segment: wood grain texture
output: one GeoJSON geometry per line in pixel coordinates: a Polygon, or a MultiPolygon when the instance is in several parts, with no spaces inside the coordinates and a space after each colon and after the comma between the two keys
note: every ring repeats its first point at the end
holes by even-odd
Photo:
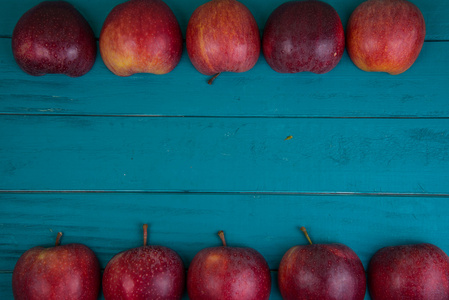
{"type": "Polygon", "coordinates": [[[8,272],[6,273],[0,272],[0,291],[2,299],[13,299],[13,295],[11,286],[12,278],[12,272],[8,272]]]}
{"type": "MultiPolygon", "coordinates": [[[[126,193],[121,194],[113,193],[78,194],[66,193],[37,194],[3,193],[1,197],[3,209],[0,213],[0,240],[0,271],[7,270],[11,271],[18,257],[26,250],[36,245],[52,246],[57,231],[64,231],[63,244],[81,242],[94,249],[103,268],[113,255],[123,250],[139,246],[142,239],[141,225],[147,221],[150,225],[149,238],[150,244],[160,244],[170,247],[179,253],[187,268],[194,255],[202,248],[221,245],[216,232],[224,229],[229,246],[251,247],[259,251],[267,260],[271,269],[275,272],[283,255],[291,246],[308,243],[297,227],[306,225],[314,243],[328,243],[337,242],[346,244],[357,253],[366,267],[371,256],[382,246],[423,242],[435,243],[445,251],[449,251],[449,235],[445,229],[449,208],[447,198],[401,197],[294,196],[256,195],[189,195],[126,193]]],[[[279,296],[274,291],[272,300],[279,296]]]]}
{"type": "Polygon", "coordinates": [[[361,117],[414,118],[449,118],[449,90],[447,86],[449,75],[449,43],[425,43],[423,50],[416,63],[405,73],[395,76],[384,73],[370,73],[359,70],[350,60],[346,53],[335,70],[323,75],[309,73],[289,74],[279,74],[271,69],[262,56],[254,68],[246,73],[224,73],[210,86],[206,84],[207,77],[196,71],[190,62],[185,50],[180,64],[170,73],[165,75],[138,74],[125,78],[114,75],[106,68],[99,55],[92,70],[86,75],[76,79],[61,75],[47,75],[40,77],[33,77],[22,72],[13,60],[9,39],[0,39],[0,113],[13,114],[108,115],[186,116],[327,117],[344,117],[357,118],[361,117]]]}
{"type": "MultiPolygon", "coordinates": [[[[427,26],[427,36],[422,52],[410,70],[398,76],[364,72],[356,68],[345,53],[337,68],[326,74],[279,74],[270,69],[262,55],[253,70],[238,74],[223,74],[210,86],[206,84],[208,78],[195,70],[184,51],[180,64],[170,73],[162,76],[139,74],[124,78],[113,75],[105,66],[99,55],[93,69],[81,78],[70,78],[62,75],[30,76],[21,71],[14,61],[11,50],[11,32],[22,14],[42,0],[9,1],[0,2],[0,175],[0,299],[12,299],[11,282],[12,270],[19,256],[34,245],[53,245],[57,230],[64,232],[63,243],[82,242],[96,251],[103,268],[116,252],[141,245],[141,224],[150,223],[150,242],[171,247],[181,255],[187,267],[195,254],[202,248],[221,244],[215,232],[224,229],[229,245],[253,247],[263,254],[272,270],[273,286],[271,300],[281,300],[276,281],[276,271],[283,253],[293,245],[307,243],[297,227],[306,226],[316,243],[340,242],[350,246],[360,257],[365,267],[376,250],[385,246],[423,242],[433,243],[449,253],[449,235],[446,230],[449,213],[449,37],[449,1],[412,0],[422,10],[427,26]]],[[[94,4],[85,0],[72,0],[74,4],[91,24],[97,37],[108,12],[122,0],[98,0],[94,4]]],[[[190,14],[205,0],[166,0],[178,19],[184,34],[190,14]]],[[[284,0],[242,1],[252,11],[262,31],[269,14],[284,0]]],[[[330,0],[345,25],[351,13],[362,0],[330,0]]]]}
{"type": "Polygon", "coordinates": [[[192,118],[98,117],[63,116],[2,116],[0,132],[3,139],[0,155],[0,190],[120,190],[234,192],[296,192],[433,193],[449,194],[449,141],[448,120],[353,119],[192,118]],[[291,135],[292,139],[284,140],[291,135]]]}
{"type": "MultiPolygon", "coordinates": [[[[96,252],[103,268],[112,256],[122,250],[139,246],[141,242],[141,224],[147,221],[150,225],[150,243],[168,246],[180,254],[187,268],[195,253],[202,248],[221,245],[215,232],[224,229],[229,245],[256,248],[267,260],[271,269],[275,271],[284,252],[294,245],[307,243],[298,227],[306,224],[315,243],[326,243],[339,242],[348,245],[359,255],[365,267],[374,252],[385,245],[391,245],[424,242],[434,243],[445,251],[449,251],[449,236],[445,230],[448,211],[447,199],[398,197],[310,197],[243,195],[230,197],[226,195],[180,195],[164,194],[158,195],[136,194],[1,194],[2,199],[6,204],[0,215],[2,221],[0,239],[6,243],[0,244],[0,270],[11,270],[19,255],[34,245],[52,246],[57,230],[65,233],[62,243],[83,242],[96,252]]],[[[275,288],[272,299],[279,299],[275,288]]]]}
{"type": "Polygon", "coordinates": [[[98,256],[103,268],[115,253],[142,245],[142,224],[149,223],[149,243],[164,245],[179,252],[187,268],[195,254],[203,248],[222,245],[216,233],[224,229],[229,246],[251,247],[259,251],[266,259],[271,269],[276,270],[284,253],[293,245],[308,243],[298,227],[306,226],[314,243],[343,243],[352,248],[358,255],[366,267],[373,253],[384,246],[420,242],[434,243],[449,253],[449,234],[445,229],[449,209],[446,198],[406,197],[314,196],[260,195],[160,194],[130,193],[93,193],[89,194],[57,193],[1,193],[3,209],[0,213],[1,218],[0,271],[11,271],[20,255],[28,249],[36,245],[53,246],[57,231],[62,231],[64,235],[62,244],[81,242],[92,248],[98,256]]]}

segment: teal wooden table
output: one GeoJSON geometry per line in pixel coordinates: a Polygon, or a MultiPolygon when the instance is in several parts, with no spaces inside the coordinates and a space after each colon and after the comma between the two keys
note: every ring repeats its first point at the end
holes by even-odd
{"type": "MultiPolygon", "coordinates": [[[[303,73],[286,75],[274,72],[261,55],[255,67],[246,73],[221,75],[210,87],[206,82],[208,78],[195,70],[184,51],[180,64],[168,75],[139,74],[124,78],[113,75],[105,66],[99,55],[92,70],[81,78],[70,78],[62,75],[30,76],[21,71],[13,59],[11,48],[11,32],[22,14],[41,1],[37,0],[7,1],[0,5],[0,299],[12,299],[11,278],[15,262],[24,251],[36,245],[53,245],[57,231],[64,232],[63,243],[80,242],[92,248],[98,256],[103,268],[116,252],[141,245],[141,224],[150,224],[150,243],[171,247],[181,255],[187,268],[194,255],[202,248],[221,244],[215,232],[224,229],[229,245],[254,247],[267,259],[273,276],[272,299],[281,299],[276,282],[276,271],[283,253],[293,245],[307,243],[298,228],[305,225],[316,243],[340,242],[349,246],[357,253],[366,267],[371,256],[383,246],[422,242],[433,243],[449,253],[449,71],[449,1],[412,0],[423,12],[427,28],[426,42],[415,64],[402,75],[363,72],[352,63],[346,53],[337,67],[325,75],[303,73]]],[[[97,37],[108,12],[122,0],[72,0],[75,6],[91,24],[97,37]]],[[[262,31],[269,15],[283,0],[244,0],[244,4],[252,11],[262,31]]],[[[166,0],[178,19],[184,34],[190,14],[205,0],[166,0]]],[[[360,0],[328,0],[340,15],[344,25],[360,0]]]]}

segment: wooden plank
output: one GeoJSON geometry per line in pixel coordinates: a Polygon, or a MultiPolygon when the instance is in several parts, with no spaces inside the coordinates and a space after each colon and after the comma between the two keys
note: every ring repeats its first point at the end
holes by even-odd
{"type": "MultiPolygon", "coordinates": [[[[449,3],[444,0],[435,1],[419,0],[413,0],[412,2],[419,7],[422,12],[426,22],[427,33],[426,40],[449,40],[449,23],[446,17],[449,13],[449,3]]],[[[89,1],[83,0],[72,0],[71,2],[85,17],[91,25],[96,35],[99,36],[103,22],[110,11],[116,5],[126,1],[122,0],[102,0],[96,1],[94,6],[89,1]]],[[[0,4],[0,36],[11,36],[13,30],[16,23],[23,14],[29,9],[41,1],[39,0],[22,0],[20,1],[2,1],[0,4]]],[[[266,21],[273,10],[285,1],[281,0],[260,1],[256,0],[246,0],[242,2],[250,9],[262,32],[266,21]]],[[[180,0],[165,0],[175,14],[185,35],[185,31],[189,19],[194,10],[199,6],[208,1],[204,0],[178,1],[180,0]]],[[[339,14],[343,24],[345,26],[349,17],[352,12],[363,0],[328,0],[326,2],[333,6],[339,14]]]]}
{"type": "Polygon", "coordinates": [[[6,273],[0,272],[0,297],[3,299],[13,299],[12,288],[11,284],[12,280],[12,273],[10,272],[6,273]]]}
{"type": "Polygon", "coordinates": [[[179,65],[171,73],[164,75],[139,74],[124,78],[113,75],[104,65],[99,56],[93,69],[86,75],[75,79],[60,75],[48,75],[41,77],[33,77],[22,72],[13,60],[8,39],[0,39],[0,113],[27,114],[35,114],[130,115],[191,116],[247,116],[294,117],[449,117],[449,90],[447,86],[449,75],[449,57],[444,54],[449,52],[449,43],[426,43],[416,63],[405,73],[395,76],[384,73],[370,73],[361,71],[354,66],[346,53],[338,66],[328,74],[320,75],[310,73],[292,74],[279,74],[269,67],[262,56],[254,68],[246,73],[224,73],[210,86],[206,84],[207,76],[202,75],[193,68],[185,51],[179,65]]]}
{"type": "Polygon", "coordinates": [[[306,225],[314,243],[329,243],[338,242],[348,245],[357,253],[366,267],[372,255],[381,247],[392,245],[425,242],[434,243],[449,254],[449,234],[446,230],[449,207],[447,198],[411,197],[304,196],[266,195],[154,194],[130,193],[69,193],[18,194],[1,193],[2,208],[0,215],[0,271],[11,271],[20,255],[28,249],[36,245],[51,246],[58,231],[64,232],[63,243],[81,242],[92,248],[99,257],[102,267],[118,252],[141,245],[142,237],[141,224],[146,223],[150,224],[149,244],[162,244],[179,252],[187,268],[195,253],[206,247],[217,246],[221,243],[216,233],[224,229],[228,245],[251,247],[259,251],[266,259],[271,269],[276,270],[283,255],[289,248],[297,244],[307,244],[306,240],[298,227],[306,225]]]}
{"type": "Polygon", "coordinates": [[[0,190],[120,190],[233,192],[352,193],[449,193],[449,138],[448,119],[335,119],[219,118],[168,118],[122,117],[44,116],[0,116],[0,134],[2,141],[0,149],[0,190]]]}
{"type": "MultiPolygon", "coordinates": [[[[427,27],[426,43],[416,63],[405,73],[397,76],[362,72],[353,65],[346,53],[337,68],[328,74],[279,74],[270,69],[262,55],[252,71],[240,74],[224,74],[210,87],[204,82],[208,79],[193,68],[185,51],[180,63],[172,73],[162,76],[140,74],[125,78],[115,76],[107,70],[99,56],[91,72],[77,80],[57,74],[34,78],[22,72],[13,60],[10,43],[14,25],[22,14],[42,0],[24,0],[0,2],[0,197],[0,299],[12,299],[11,276],[15,262],[24,251],[36,245],[52,245],[57,231],[64,231],[63,243],[83,242],[97,253],[103,268],[114,253],[140,245],[142,222],[150,223],[150,242],[171,247],[180,253],[187,267],[196,252],[205,247],[220,245],[215,231],[224,229],[230,245],[253,247],[261,252],[269,263],[273,277],[272,300],[281,299],[275,280],[277,267],[284,252],[293,245],[307,243],[297,226],[306,226],[316,243],[342,242],[353,248],[366,266],[374,252],[384,246],[422,242],[434,243],[449,254],[449,237],[446,229],[449,212],[449,127],[448,83],[449,71],[449,1],[411,0],[423,11],[427,27]]],[[[85,0],[72,0],[73,4],[85,15],[98,37],[103,22],[112,7],[125,0],[99,0],[93,5],[85,0]]],[[[184,33],[191,12],[207,0],[165,0],[178,18],[184,33]]],[[[272,10],[285,1],[244,0],[262,29],[272,10]]],[[[352,11],[362,0],[328,0],[340,15],[345,25],[352,11]]]]}
{"type": "Polygon", "coordinates": [[[8,295],[9,277],[4,272],[11,272],[18,257],[29,248],[37,245],[52,246],[57,231],[65,232],[62,243],[83,242],[95,251],[103,267],[116,252],[141,245],[141,223],[150,223],[150,243],[169,246],[180,254],[187,267],[196,252],[205,247],[220,245],[216,230],[225,229],[228,245],[252,247],[260,251],[268,261],[273,272],[273,299],[280,299],[275,282],[275,271],[284,252],[294,245],[307,243],[297,226],[307,226],[315,243],[326,243],[339,242],[348,245],[358,254],[365,266],[371,257],[379,248],[390,245],[424,242],[434,243],[445,251],[449,251],[449,235],[446,230],[449,206],[446,198],[404,197],[306,197],[262,195],[238,195],[136,194],[103,193],[95,194],[52,193],[48,194],[0,194],[3,208],[0,212],[0,276],[0,296],[8,295]]]}

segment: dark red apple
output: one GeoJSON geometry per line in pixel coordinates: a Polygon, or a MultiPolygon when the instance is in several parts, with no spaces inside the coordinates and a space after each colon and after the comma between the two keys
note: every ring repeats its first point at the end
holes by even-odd
{"type": "Polygon", "coordinates": [[[434,245],[430,244],[417,244],[413,245],[405,245],[381,248],[371,259],[368,268],[368,287],[370,295],[373,300],[394,299],[425,300],[438,300],[449,299],[449,258],[441,249],[434,245]]]}
{"type": "Polygon", "coordinates": [[[345,37],[342,23],[338,14],[334,8],[328,4],[321,1],[307,0],[309,1],[291,1],[282,4],[272,12],[266,23],[263,35],[262,46],[264,57],[271,68],[280,73],[294,73],[307,71],[319,74],[328,72],[334,68],[341,59],[345,48],[345,37]]]}
{"type": "Polygon", "coordinates": [[[101,30],[99,43],[101,55],[106,66],[115,74],[121,76],[129,76],[136,73],[166,74],[174,69],[181,59],[183,44],[182,33],[178,21],[170,8],[161,0],[131,0],[114,7],[107,17],[101,30]]]}
{"type": "Polygon", "coordinates": [[[188,270],[187,279],[187,289],[190,300],[256,300],[268,300],[270,295],[271,287],[271,282],[270,271],[267,263],[261,254],[252,248],[228,247],[226,244],[223,231],[219,231],[219,235],[223,242],[223,246],[217,247],[206,248],[198,252],[193,259],[188,270]]]}
{"type": "Polygon", "coordinates": [[[185,271],[182,259],[174,250],[163,246],[147,245],[147,224],[144,225],[144,239],[143,246],[125,251],[114,256],[109,262],[104,270],[103,279],[103,293],[106,300],[121,299],[135,300],[140,299],[149,299],[172,300],[181,299],[185,286],[185,271]]]}
{"type": "Polygon", "coordinates": [[[14,29],[12,37],[12,49],[15,60],[22,70],[31,75],[39,76],[51,73],[54,74],[63,74],[73,77],[81,76],[87,73],[92,67],[95,61],[96,55],[96,43],[94,34],[90,26],[83,16],[70,4],[64,1],[45,1],[32,8],[23,15],[19,20],[14,29]]]}
{"type": "Polygon", "coordinates": [[[55,247],[46,248],[42,247],[34,247],[24,253],[17,262],[14,269],[12,279],[12,286],[14,299],[19,300],[23,299],[30,300],[58,300],[62,299],[73,300],[94,300],[98,299],[100,288],[100,282],[101,276],[99,262],[93,251],[86,246],[81,244],[75,244],[59,245],[62,233],[58,233],[56,241],[55,247]]]}
{"type": "Polygon", "coordinates": [[[366,292],[366,282],[365,271],[361,261],[354,251],[348,247],[342,244],[312,244],[312,243],[304,227],[300,229],[305,233],[310,245],[300,245],[290,248],[284,255],[280,263],[278,274],[278,282],[280,291],[284,300],[314,299],[327,300],[363,300],[366,292]]]}
{"type": "Polygon", "coordinates": [[[189,57],[192,63],[197,70],[203,74],[208,75],[215,75],[210,83],[222,72],[244,72],[250,70],[256,63],[260,54],[260,35],[258,26],[253,16],[247,7],[241,3],[235,0],[212,0],[197,8],[192,15],[188,23],[186,35],[186,46],[189,57]]]}
{"type": "Polygon", "coordinates": [[[419,8],[412,3],[406,0],[369,0],[359,5],[351,15],[347,27],[347,50],[351,59],[356,66],[364,71],[385,72],[395,75],[402,73],[411,67],[416,60],[423,46],[426,31],[424,18],[419,8]]]}

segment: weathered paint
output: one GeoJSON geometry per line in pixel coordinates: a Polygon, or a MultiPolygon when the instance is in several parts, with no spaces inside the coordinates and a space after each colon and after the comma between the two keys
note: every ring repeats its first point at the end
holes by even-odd
{"type": "MultiPolygon", "coordinates": [[[[366,268],[371,257],[380,247],[419,242],[433,243],[449,253],[449,236],[446,230],[449,213],[449,59],[446,54],[449,50],[449,1],[413,1],[423,12],[427,29],[427,40],[417,61],[409,70],[398,76],[364,72],[355,67],[345,53],[337,68],[326,74],[280,74],[272,71],[262,56],[252,70],[238,74],[225,73],[210,87],[206,82],[209,78],[196,71],[190,62],[185,49],[180,63],[171,73],[162,76],[139,74],[124,78],[113,75],[99,57],[88,75],[75,79],[60,75],[28,76],[15,64],[11,51],[11,32],[20,16],[39,0],[3,1],[0,5],[0,212],[0,299],[11,299],[11,272],[19,256],[32,246],[51,246],[58,231],[64,231],[63,243],[78,242],[86,244],[96,252],[103,268],[115,253],[141,245],[141,224],[150,223],[150,242],[170,247],[180,254],[187,266],[197,251],[205,247],[220,245],[217,230],[224,230],[229,244],[256,248],[267,260],[273,276],[272,300],[281,299],[276,284],[276,272],[282,255],[293,245],[308,243],[298,228],[305,225],[315,243],[339,242],[348,245],[358,254],[366,268]]],[[[97,38],[103,22],[113,6],[124,1],[99,1],[94,5],[85,0],[73,0],[74,4],[92,25],[97,38]]],[[[177,17],[184,33],[191,13],[205,1],[166,0],[177,17]]],[[[252,11],[261,30],[271,11],[283,2],[279,0],[263,1],[249,0],[242,2],[252,11]]],[[[336,8],[345,26],[351,12],[361,1],[333,1],[327,2],[336,8]]]]}

